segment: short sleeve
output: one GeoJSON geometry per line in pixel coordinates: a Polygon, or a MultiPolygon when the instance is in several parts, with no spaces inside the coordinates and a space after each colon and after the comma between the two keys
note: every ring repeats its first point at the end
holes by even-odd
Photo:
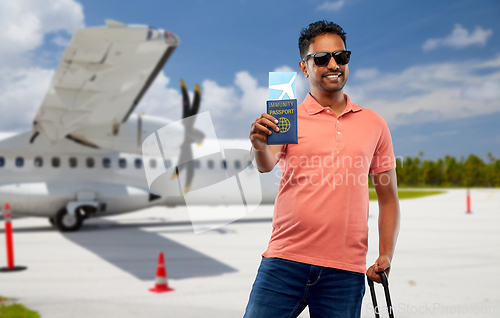
{"type": "Polygon", "coordinates": [[[385,121],[382,121],[381,133],[379,138],[375,152],[373,156],[369,172],[370,175],[379,173],[387,171],[395,168],[396,166],[391,135],[388,127],[385,121]]]}

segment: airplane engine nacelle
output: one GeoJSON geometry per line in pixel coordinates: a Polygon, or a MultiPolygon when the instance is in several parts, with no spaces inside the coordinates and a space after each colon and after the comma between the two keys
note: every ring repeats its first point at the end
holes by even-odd
{"type": "Polygon", "coordinates": [[[0,204],[8,202],[12,208],[13,215],[37,216],[52,217],[62,208],[68,208],[68,203],[72,203],[74,208],[81,206],[93,206],[96,210],[96,216],[123,213],[145,208],[153,205],[161,203],[161,199],[154,201],[148,189],[117,184],[85,182],[36,182],[32,183],[20,183],[16,184],[0,185],[0,204]],[[90,198],[81,196],[81,193],[93,193],[92,204],[88,202],[90,198]]]}

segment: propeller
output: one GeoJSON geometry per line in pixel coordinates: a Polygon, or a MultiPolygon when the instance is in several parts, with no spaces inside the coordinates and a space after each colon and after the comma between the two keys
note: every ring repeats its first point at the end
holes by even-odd
{"type": "MultiPolygon", "coordinates": [[[[181,150],[178,162],[185,162],[182,164],[177,166],[174,173],[172,174],[171,179],[177,178],[182,170],[186,168],[186,185],[184,188],[184,194],[188,192],[194,176],[194,165],[191,144],[195,142],[201,143],[205,135],[201,131],[194,129],[194,117],[193,120],[183,120],[184,129],[184,139],[181,146],[181,150]]],[[[194,91],[194,97],[193,104],[190,106],[189,94],[184,81],[180,78],[180,83],[182,91],[183,101],[183,119],[185,119],[198,113],[201,99],[201,92],[199,87],[196,83],[194,91]]]]}

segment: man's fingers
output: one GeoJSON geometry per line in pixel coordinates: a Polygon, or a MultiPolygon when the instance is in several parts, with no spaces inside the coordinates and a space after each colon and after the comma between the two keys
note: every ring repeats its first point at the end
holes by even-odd
{"type": "Polygon", "coordinates": [[[266,133],[269,133],[270,130],[273,130],[277,132],[279,131],[279,129],[277,125],[269,119],[265,118],[261,118],[253,124],[258,130],[266,131],[266,133]]]}
{"type": "Polygon", "coordinates": [[[260,117],[259,116],[251,126],[250,133],[250,139],[255,149],[261,149],[263,146],[263,144],[267,144],[267,136],[272,134],[272,130],[279,132],[279,129],[277,125],[278,120],[272,116],[266,113],[262,113],[260,117]]]}
{"type": "Polygon", "coordinates": [[[279,122],[276,118],[266,113],[264,113],[258,118],[264,118],[276,124],[279,122]]]}
{"type": "Polygon", "coordinates": [[[376,283],[381,283],[381,280],[379,276],[376,272],[375,269],[375,265],[372,265],[367,271],[366,276],[373,281],[378,282],[376,283]]]}
{"type": "Polygon", "coordinates": [[[273,127],[268,127],[259,123],[255,123],[254,126],[254,133],[257,133],[267,135],[272,133],[270,129],[268,129],[273,127]]]}

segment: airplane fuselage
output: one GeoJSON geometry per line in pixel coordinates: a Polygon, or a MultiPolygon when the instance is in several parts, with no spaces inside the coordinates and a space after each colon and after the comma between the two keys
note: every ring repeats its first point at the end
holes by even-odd
{"type": "MultiPolygon", "coordinates": [[[[130,212],[156,205],[165,205],[172,206],[185,204],[182,194],[182,182],[175,179],[171,181],[174,187],[178,187],[178,195],[158,196],[150,192],[145,174],[145,168],[154,169],[161,166],[169,168],[176,165],[177,156],[173,151],[167,159],[152,157],[144,159],[137,144],[124,147],[139,152],[135,154],[97,149],[76,143],[72,140],[65,139],[52,145],[42,138],[36,139],[31,143],[32,132],[0,136],[0,203],[8,202],[11,206],[13,214],[54,218],[59,211],[67,207],[70,202],[86,207],[90,217],[130,212]],[[94,201],[92,206],[86,204],[94,201]]],[[[208,180],[216,180],[223,173],[227,176],[233,170],[240,171],[247,167],[246,173],[260,174],[251,163],[248,140],[206,140],[202,141],[206,147],[217,144],[222,149],[242,149],[237,158],[216,161],[209,157],[196,159],[193,187],[196,188],[198,183],[208,180]]],[[[279,170],[260,175],[263,195],[262,203],[273,203],[277,192],[279,177],[279,170]]],[[[228,197],[218,191],[197,199],[199,205],[237,204],[242,199],[228,197]]],[[[142,139],[159,128],[162,124],[167,125],[172,122],[149,118],[145,115],[142,119],[142,139]]],[[[137,136],[132,137],[126,134],[127,129],[137,132],[136,116],[130,116],[130,125],[124,124],[123,132],[128,140],[136,140],[137,136]]],[[[122,143],[120,134],[109,139],[116,138],[116,146],[122,143]]],[[[174,145],[180,142],[178,136],[172,136],[174,145]]],[[[197,158],[197,146],[193,146],[193,156],[197,158]]]]}

